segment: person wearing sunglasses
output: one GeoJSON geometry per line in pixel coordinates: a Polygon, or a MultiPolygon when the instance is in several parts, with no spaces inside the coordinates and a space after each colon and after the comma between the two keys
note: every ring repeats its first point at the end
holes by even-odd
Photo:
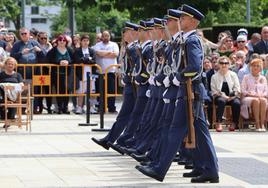
{"type": "MultiPolygon", "coordinates": [[[[14,44],[11,50],[10,56],[16,59],[19,65],[20,64],[35,64],[39,62],[39,60],[45,57],[45,52],[37,41],[30,38],[30,31],[26,28],[21,28],[19,31],[20,36],[20,40],[14,43],[14,44]]],[[[23,68],[25,67],[18,67],[18,72],[22,75],[24,75],[24,71],[26,76],[25,78],[24,76],[25,82],[30,83],[32,82],[32,76],[33,72],[32,71],[32,67],[26,67],[26,69],[23,68]]],[[[34,113],[38,111],[37,108],[38,108],[39,100],[37,97],[34,100],[34,113]]],[[[41,70],[37,66],[34,70],[36,74],[38,72],[41,70]]]]}
{"type": "Polygon", "coordinates": [[[247,56],[248,50],[248,49],[246,45],[247,43],[247,36],[245,35],[240,35],[237,37],[235,50],[236,52],[239,51],[243,51],[247,56]]]}
{"type": "Polygon", "coordinates": [[[239,99],[240,91],[240,86],[238,77],[236,73],[230,70],[229,69],[230,61],[228,57],[227,56],[223,56],[218,59],[218,62],[220,66],[220,67],[217,73],[214,74],[211,79],[211,89],[214,100],[217,107],[216,110],[216,131],[220,133],[223,129],[222,130],[222,125],[224,110],[226,105],[231,105],[232,111],[232,118],[233,122],[231,126],[229,127],[229,131],[234,131],[236,127],[238,127],[240,112],[240,97],[239,99]]]}
{"type": "Polygon", "coordinates": [[[263,60],[258,58],[254,59],[250,62],[250,74],[245,75],[242,82],[241,87],[243,99],[242,97],[242,105],[246,107],[244,108],[240,108],[246,110],[245,112],[241,113],[244,118],[248,119],[248,118],[250,111],[255,120],[256,124],[256,131],[263,132],[261,131],[266,131],[265,127],[266,119],[267,102],[268,88],[267,81],[265,77],[266,76],[261,75],[261,72],[263,68],[263,60]]]}
{"type": "MultiPolygon", "coordinates": [[[[47,57],[48,62],[52,64],[59,65],[61,66],[59,68],[55,67],[52,68],[52,72],[51,73],[52,77],[51,82],[52,80],[52,87],[55,87],[58,94],[63,94],[68,93],[68,88],[66,82],[70,73],[70,66],[67,68],[65,67],[73,63],[73,58],[74,60],[72,48],[68,47],[68,43],[67,39],[65,35],[59,35],[56,40],[57,46],[54,47],[48,52],[47,57]]],[[[71,114],[68,110],[68,105],[69,97],[57,97],[58,113],[59,114],[71,114]]]]}
{"type": "MultiPolygon", "coordinates": [[[[47,55],[47,53],[52,47],[48,39],[47,33],[42,31],[37,34],[37,40],[40,44],[40,45],[45,52],[47,55]]],[[[47,110],[48,114],[52,114],[51,106],[52,104],[52,98],[50,97],[45,97],[46,99],[47,110]]],[[[39,97],[40,101],[39,99],[38,107],[39,111],[36,113],[42,113],[43,109],[43,97],[39,97]]],[[[49,92],[49,88],[48,86],[43,86],[42,93],[43,94],[48,94],[49,92]]],[[[46,57],[39,59],[39,63],[44,64],[48,64],[48,62],[46,57]]],[[[49,68],[44,66],[43,65],[42,70],[43,74],[49,74],[49,68]]],[[[37,88],[40,89],[38,92],[41,93],[41,90],[40,88],[36,87],[37,90],[37,88]]]]}

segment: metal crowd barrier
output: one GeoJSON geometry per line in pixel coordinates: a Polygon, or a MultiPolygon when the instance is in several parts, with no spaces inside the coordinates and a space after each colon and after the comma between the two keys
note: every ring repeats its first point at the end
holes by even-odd
{"type": "Polygon", "coordinates": [[[106,113],[108,109],[107,105],[108,107],[108,98],[111,97],[118,97],[122,96],[122,93],[119,92],[120,84],[118,83],[122,83],[120,81],[120,75],[119,71],[120,65],[118,64],[114,64],[116,65],[111,65],[105,70],[105,74],[104,79],[105,79],[104,84],[105,84],[104,89],[105,87],[105,94],[104,92],[105,96],[104,95],[105,103],[105,111],[106,113]],[[114,71],[115,73],[115,81],[114,86],[115,90],[114,93],[109,93],[108,90],[108,75],[109,71],[111,71],[112,70],[113,73],[114,71]],[[111,69],[113,69],[115,70],[113,70],[111,69]]]}
{"type": "MultiPolygon", "coordinates": [[[[81,96],[86,96],[87,87],[86,76],[86,70],[91,70],[90,79],[90,88],[94,88],[96,87],[103,88],[99,83],[95,84],[94,79],[99,81],[98,77],[104,73],[104,104],[104,111],[107,112],[108,100],[109,97],[117,97],[122,96],[122,93],[119,91],[121,86],[120,83],[120,78],[119,69],[120,65],[112,65],[107,68],[104,72],[99,65],[96,64],[92,65],[76,64],[65,66],[50,64],[18,64],[16,68],[17,70],[22,76],[25,81],[31,84],[32,97],[58,97],[81,96]],[[114,84],[115,92],[111,93],[108,92],[108,74],[113,68],[115,73],[115,82],[114,84]],[[81,86],[77,77],[79,73],[82,73],[82,83],[81,86]],[[97,74],[92,74],[92,71],[95,67],[97,74]],[[77,86],[80,86],[79,89],[84,92],[78,92],[77,86]]],[[[90,97],[100,97],[100,89],[99,91],[95,90],[96,91],[90,90],[90,97]]]]}
{"type": "MultiPolygon", "coordinates": [[[[18,64],[16,68],[18,72],[22,74],[23,79],[27,82],[31,83],[32,91],[32,97],[53,97],[62,96],[60,97],[69,96],[85,96],[87,87],[87,83],[85,79],[86,77],[86,73],[85,69],[91,70],[92,73],[92,68],[96,68],[101,75],[102,71],[100,66],[95,64],[93,65],[76,64],[72,65],[64,66],[49,64],[18,64]],[[82,73],[82,83],[80,86],[77,73],[82,73]],[[80,90],[82,92],[76,92],[80,90]],[[77,89],[79,85],[79,90],[77,89]]],[[[90,80],[91,88],[95,88],[94,81],[97,76],[90,74],[90,80]]],[[[94,93],[91,89],[90,96],[95,97],[99,97],[100,93],[95,91],[94,93]]]]}

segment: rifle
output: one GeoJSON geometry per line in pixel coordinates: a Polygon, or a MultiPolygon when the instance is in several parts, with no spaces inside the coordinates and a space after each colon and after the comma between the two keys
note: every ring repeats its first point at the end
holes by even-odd
{"type": "MultiPolygon", "coordinates": [[[[186,81],[186,95],[187,103],[186,107],[187,111],[187,118],[188,134],[185,139],[185,147],[188,148],[194,148],[196,147],[195,138],[194,118],[193,113],[193,103],[194,95],[192,91],[192,82],[191,77],[187,77],[186,75],[187,80],[186,81]]],[[[182,49],[182,53],[184,65],[185,68],[187,65],[185,50],[185,43],[182,43],[181,45],[182,49]]]]}
{"type": "Polygon", "coordinates": [[[122,36],[120,44],[120,49],[119,56],[118,60],[120,65],[120,70],[121,76],[125,76],[127,71],[128,67],[127,63],[125,62],[126,58],[125,60],[126,56],[126,43],[124,39],[124,34],[122,31],[122,35],[120,36],[122,36]]]}

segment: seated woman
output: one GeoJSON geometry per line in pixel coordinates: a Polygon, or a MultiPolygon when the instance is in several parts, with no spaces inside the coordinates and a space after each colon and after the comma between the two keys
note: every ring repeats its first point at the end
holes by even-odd
{"type": "Polygon", "coordinates": [[[249,109],[252,113],[256,122],[256,131],[266,131],[265,126],[266,113],[267,105],[267,100],[268,90],[267,81],[265,77],[266,76],[261,75],[262,70],[263,66],[263,62],[262,60],[257,58],[258,59],[253,59],[250,63],[250,74],[245,75],[242,81],[241,88],[243,98],[242,101],[242,105],[246,105],[247,109],[249,109]]]}
{"type": "MultiPolygon", "coordinates": [[[[23,85],[23,80],[22,75],[14,71],[16,67],[17,63],[16,59],[12,58],[13,57],[8,57],[4,62],[4,72],[3,70],[0,74],[0,83],[19,83],[22,87],[24,84],[23,85]]],[[[8,119],[13,119],[15,118],[16,110],[15,108],[9,108],[7,113],[8,119]]],[[[5,113],[4,108],[1,108],[0,111],[1,119],[4,119],[5,117],[5,113]]],[[[1,90],[2,100],[3,102],[4,96],[4,92],[2,88],[1,90]]],[[[4,129],[5,127],[10,125],[4,125],[4,129]]]]}
{"type": "Polygon", "coordinates": [[[232,118],[233,122],[231,126],[229,127],[229,131],[234,131],[236,127],[238,127],[239,118],[240,114],[240,101],[239,97],[240,93],[240,86],[237,74],[229,69],[230,61],[229,57],[223,56],[218,59],[218,63],[220,67],[217,73],[214,74],[211,79],[211,89],[214,100],[217,107],[216,112],[216,123],[217,121],[216,129],[217,133],[222,131],[222,126],[221,124],[222,122],[225,105],[231,105],[232,111],[232,118]]]}

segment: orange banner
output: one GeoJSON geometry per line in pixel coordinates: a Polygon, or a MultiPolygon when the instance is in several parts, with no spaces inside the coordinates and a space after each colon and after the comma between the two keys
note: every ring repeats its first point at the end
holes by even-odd
{"type": "Polygon", "coordinates": [[[50,75],[33,75],[33,85],[40,86],[49,86],[51,82],[50,80],[50,78],[51,80],[50,75]]]}

